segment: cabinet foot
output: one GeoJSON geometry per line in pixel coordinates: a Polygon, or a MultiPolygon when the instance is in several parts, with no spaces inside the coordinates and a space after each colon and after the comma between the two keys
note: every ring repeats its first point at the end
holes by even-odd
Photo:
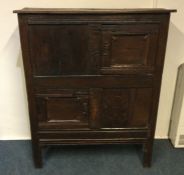
{"type": "Polygon", "coordinates": [[[40,146],[38,145],[36,146],[35,144],[33,147],[33,156],[35,168],[42,168],[43,164],[42,159],[42,151],[40,146]]]}
{"type": "Polygon", "coordinates": [[[146,167],[151,167],[152,157],[152,144],[148,142],[149,143],[145,143],[143,146],[143,166],[146,167]]]}

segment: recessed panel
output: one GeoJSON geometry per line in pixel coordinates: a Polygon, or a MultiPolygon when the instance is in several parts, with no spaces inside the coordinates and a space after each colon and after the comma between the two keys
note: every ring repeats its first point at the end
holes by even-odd
{"type": "Polygon", "coordinates": [[[102,29],[102,44],[101,46],[102,50],[102,54],[101,61],[102,59],[101,72],[104,74],[108,74],[125,73],[123,72],[132,73],[141,73],[148,72],[153,73],[155,66],[155,61],[156,57],[159,32],[159,24],[141,24],[143,23],[138,24],[130,23],[131,24],[113,25],[104,25],[102,29]]]}
{"type": "Polygon", "coordinates": [[[149,42],[149,36],[147,35],[131,34],[127,35],[125,34],[123,35],[118,35],[112,36],[111,43],[111,64],[112,66],[131,65],[146,65],[147,58],[148,54],[149,42]]]}
{"type": "MultiPolygon", "coordinates": [[[[69,98],[65,97],[67,98],[52,98],[48,99],[46,103],[47,109],[47,119],[49,122],[53,122],[57,121],[62,122],[80,122],[80,120],[85,120],[88,114],[86,112],[86,117],[85,115],[84,107],[82,106],[84,102],[80,102],[77,98],[69,98]]],[[[88,102],[86,100],[86,106],[88,102]]]]}
{"type": "Polygon", "coordinates": [[[99,114],[98,123],[98,127],[106,129],[111,128],[117,129],[120,128],[134,128],[141,127],[145,128],[149,126],[148,125],[151,109],[152,93],[152,89],[150,88],[132,88],[128,89],[105,89],[101,91],[101,96],[99,102],[101,104],[100,107],[101,114],[99,114]]]}
{"type": "Polygon", "coordinates": [[[129,90],[113,89],[106,89],[108,90],[103,90],[102,105],[103,112],[103,116],[101,119],[101,123],[103,127],[110,128],[121,128],[127,125],[129,114],[129,99],[130,93],[129,95],[129,90]]]}
{"type": "Polygon", "coordinates": [[[76,95],[71,95],[67,96],[67,94],[63,94],[63,96],[59,96],[57,97],[58,94],[54,95],[55,94],[51,95],[37,96],[37,114],[41,129],[42,128],[47,128],[47,129],[53,126],[54,126],[58,129],[62,129],[66,127],[71,128],[83,128],[88,126],[88,122],[89,112],[88,106],[89,104],[87,95],[80,95],[74,96],[76,95]]]}
{"type": "Polygon", "coordinates": [[[79,74],[88,74],[89,70],[88,60],[89,52],[88,48],[89,42],[89,34],[88,25],[66,25],[32,25],[29,27],[30,53],[34,74],[34,75],[39,76],[65,75],[79,74]]]}

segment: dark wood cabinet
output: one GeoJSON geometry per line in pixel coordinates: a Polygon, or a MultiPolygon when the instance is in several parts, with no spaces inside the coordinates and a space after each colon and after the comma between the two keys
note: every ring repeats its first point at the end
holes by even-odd
{"type": "Polygon", "coordinates": [[[164,59],[170,14],[176,10],[158,9],[126,9],[122,10],[88,9],[43,9],[23,8],[25,9],[13,11],[18,14],[18,17],[23,58],[26,80],[32,136],[33,150],[33,155],[36,167],[42,167],[41,149],[45,146],[50,145],[75,144],[142,144],[144,155],[143,160],[144,166],[150,166],[158,104],[164,59]]]}

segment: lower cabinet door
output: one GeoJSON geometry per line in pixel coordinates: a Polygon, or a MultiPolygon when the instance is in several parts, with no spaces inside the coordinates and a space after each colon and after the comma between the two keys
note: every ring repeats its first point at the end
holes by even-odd
{"type": "Polygon", "coordinates": [[[151,88],[136,88],[108,89],[104,89],[98,88],[100,89],[91,89],[90,92],[90,98],[91,98],[90,102],[91,108],[90,106],[91,112],[91,124],[92,128],[105,129],[110,129],[133,128],[147,128],[148,126],[150,114],[151,114],[152,90],[151,88]]]}
{"type": "Polygon", "coordinates": [[[142,128],[147,128],[148,126],[150,114],[151,114],[152,90],[151,88],[107,88],[109,89],[101,88],[93,88],[95,89],[83,90],[62,90],[58,92],[36,94],[36,101],[37,117],[39,121],[39,129],[48,129],[52,130],[65,129],[80,129],[84,130],[105,129],[142,128]]]}
{"type": "Polygon", "coordinates": [[[88,108],[89,104],[88,92],[84,91],[82,91],[64,90],[57,93],[41,94],[37,94],[36,98],[37,112],[37,117],[39,121],[39,129],[66,129],[89,128],[89,106],[88,108]]]}

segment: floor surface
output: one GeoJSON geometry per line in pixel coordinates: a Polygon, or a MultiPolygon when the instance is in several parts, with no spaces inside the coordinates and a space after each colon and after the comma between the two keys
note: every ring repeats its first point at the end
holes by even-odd
{"type": "Polygon", "coordinates": [[[168,140],[155,140],[154,146],[152,168],[142,168],[142,149],[140,146],[130,145],[119,145],[97,146],[65,146],[48,148],[44,150],[44,165],[42,169],[35,169],[32,160],[31,144],[30,141],[0,141],[0,175],[121,175],[184,175],[184,149],[174,149],[168,140]]]}

